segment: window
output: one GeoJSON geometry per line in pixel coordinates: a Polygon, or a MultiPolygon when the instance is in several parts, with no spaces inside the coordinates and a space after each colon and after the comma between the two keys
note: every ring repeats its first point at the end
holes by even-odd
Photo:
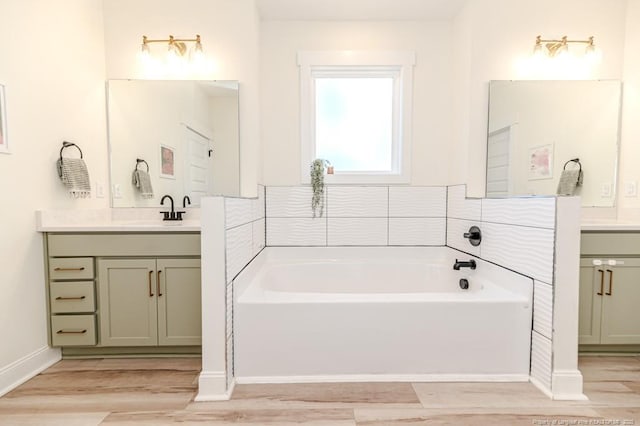
{"type": "Polygon", "coordinates": [[[314,159],[321,158],[328,160],[334,166],[335,174],[326,176],[327,183],[410,183],[410,131],[413,53],[395,52],[301,52],[298,57],[301,70],[301,175],[303,183],[309,182],[309,166],[314,159]]]}

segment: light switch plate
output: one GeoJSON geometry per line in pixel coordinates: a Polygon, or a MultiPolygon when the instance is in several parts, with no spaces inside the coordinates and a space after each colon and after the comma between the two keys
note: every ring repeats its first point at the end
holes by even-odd
{"type": "Polygon", "coordinates": [[[104,198],[104,184],[100,182],[97,182],[96,185],[96,198],[104,198]]]}
{"type": "Polygon", "coordinates": [[[624,185],[624,193],[625,197],[637,197],[637,182],[635,181],[626,181],[624,185]]]}
{"type": "Polygon", "coordinates": [[[606,198],[612,197],[611,196],[612,190],[611,185],[610,183],[603,183],[601,186],[601,197],[606,198]]]}
{"type": "Polygon", "coordinates": [[[113,197],[118,199],[123,197],[122,196],[121,185],[119,184],[114,184],[113,187],[113,197]]]}

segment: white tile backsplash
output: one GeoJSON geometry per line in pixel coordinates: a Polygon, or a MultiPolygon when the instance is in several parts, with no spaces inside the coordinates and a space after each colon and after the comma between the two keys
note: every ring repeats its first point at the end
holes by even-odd
{"type": "Polygon", "coordinates": [[[227,229],[253,221],[252,212],[252,199],[244,198],[225,198],[225,218],[226,220],[225,225],[227,229]]]}
{"type": "Polygon", "coordinates": [[[513,270],[548,284],[553,284],[554,231],[550,229],[533,228],[521,226],[497,224],[484,222],[480,226],[482,233],[482,242],[480,246],[481,258],[513,270]]]}
{"type": "Polygon", "coordinates": [[[237,275],[252,258],[252,251],[253,245],[252,240],[253,226],[252,222],[226,230],[226,279],[228,283],[237,275]]]}
{"type": "Polygon", "coordinates": [[[534,296],[533,329],[547,338],[552,339],[553,306],[553,288],[551,285],[543,283],[539,281],[535,281],[534,286],[534,296]]]}
{"type": "Polygon", "coordinates": [[[389,217],[445,217],[447,204],[446,197],[446,187],[389,187],[389,217]]]}
{"type": "Polygon", "coordinates": [[[388,193],[389,191],[387,187],[342,187],[333,186],[326,188],[327,198],[326,212],[328,217],[366,217],[370,218],[375,217],[382,217],[386,218],[388,215],[388,193]]]}
{"type": "Polygon", "coordinates": [[[449,186],[447,196],[447,217],[450,218],[463,219],[475,221],[481,220],[481,199],[466,199],[466,185],[457,185],[455,186],[449,186]]]}
{"type": "Polygon", "coordinates": [[[485,199],[482,199],[482,221],[489,222],[552,229],[555,227],[555,198],[518,198],[496,199],[485,199]]]}
{"type": "Polygon", "coordinates": [[[551,390],[552,357],[552,341],[533,330],[532,335],[531,366],[531,376],[535,378],[538,382],[549,390],[551,390]]]}
{"type": "Polygon", "coordinates": [[[267,246],[324,246],[327,242],[327,223],[326,218],[288,218],[268,217],[266,221],[267,229],[267,246]]]}
{"type": "Polygon", "coordinates": [[[440,246],[445,245],[445,240],[446,218],[389,218],[389,219],[389,245],[406,246],[440,246]]]}
{"type": "Polygon", "coordinates": [[[328,245],[335,246],[382,246],[388,244],[388,222],[387,218],[340,218],[328,217],[328,245]]]}
{"type": "Polygon", "coordinates": [[[265,236],[266,232],[265,225],[265,218],[252,222],[252,256],[254,256],[260,252],[265,246],[265,236]]]}
{"type": "MultiPolygon", "coordinates": [[[[277,217],[289,217],[312,218],[311,202],[312,198],[312,190],[310,186],[287,187],[270,187],[266,187],[266,216],[270,218],[277,217]]],[[[326,187],[325,189],[325,198],[326,196],[326,187]]]]}

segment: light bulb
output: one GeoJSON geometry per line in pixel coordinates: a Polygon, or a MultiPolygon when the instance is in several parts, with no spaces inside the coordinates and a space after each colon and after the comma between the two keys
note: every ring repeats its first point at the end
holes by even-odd
{"type": "Polygon", "coordinates": [[[586,48],[585,52],[585,56],[586,60],[590,63],[597,63],[601,62],[602,56],[602,52],[595,45],[591,43],[586,48]]]}

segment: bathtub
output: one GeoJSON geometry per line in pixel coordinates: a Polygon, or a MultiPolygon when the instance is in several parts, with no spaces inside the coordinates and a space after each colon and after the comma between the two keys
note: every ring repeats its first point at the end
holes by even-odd
{"type": "Polygon", "coordinates": [[[345,381],[527,381],[529,377],[533,283],[531,279],[476,258],[477,268],[455,271],[452,267],[456,258],[467,260],[473,256],[445,247],[268,247],[263,250],[234,281],[233,327],[234,331],[234,370],[237,383],[259,383],[345,381]],[[463,291],[459,284],[461,277],[468,280],[469,288],[463,291]]]}

